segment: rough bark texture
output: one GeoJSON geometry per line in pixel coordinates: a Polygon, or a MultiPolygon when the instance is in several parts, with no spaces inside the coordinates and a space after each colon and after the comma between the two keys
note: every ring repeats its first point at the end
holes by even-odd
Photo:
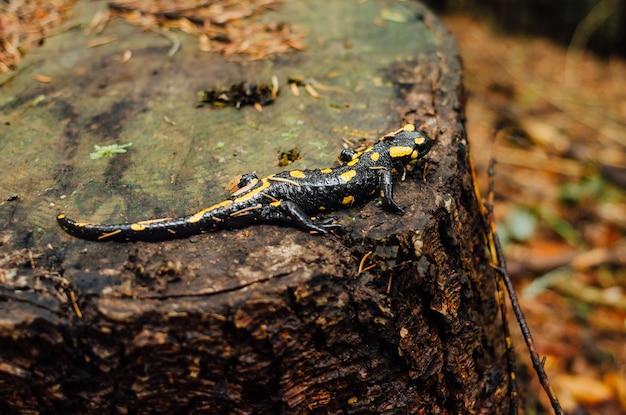
{"type": "Polygon", "coordinates": [[[407,121],[422,125],[437,142],[423,166],[414,170],[395,189],[395,199],[407,209],[404,217],[385,213],[374,202],[337,213],[343,228],[329,236],[310,235],[294,229],[260,226],[163,243],[97,244],[73,240],[57,233],[53,242],[9,231],[3,232],[2,287],[0,293],[0,397],[4,413],[67,413],[342,414],[399,413],[416,414],[505,413],[508,406],[507,372],[494,284],[470,172],[467,143],[463,126],[461,68],[454,40],[430,12],[418,6],[417,20],[426,26],[436,45],[411,59],[389,65],[385,75],[397,91],[389,109],[396,127],[407,121]]]}

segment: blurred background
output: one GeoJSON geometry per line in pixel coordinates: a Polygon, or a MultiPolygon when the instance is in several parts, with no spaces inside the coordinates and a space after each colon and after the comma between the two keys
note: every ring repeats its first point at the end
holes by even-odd
{"type": "MultiPolygon", "coordinates": [[[[547,357],[545,366],[564,409],[571,414],[626,414],[626,216],[626,2],[619,0],[525,0],[486,0],[429,2],[457,39],[465,68],[467,130],[483,198],[487,188],[487,168],[490,157],[496,158],[496,213],[500,237],[504,240],[508,265],[540,354],[547,357]]],[[[513,327],[517,354],[525,366],[520,368],[521,375],[532,378],[525,408],[527,414],[552,413],[530,367],[525,344],[517,329],[513,327]]]]}

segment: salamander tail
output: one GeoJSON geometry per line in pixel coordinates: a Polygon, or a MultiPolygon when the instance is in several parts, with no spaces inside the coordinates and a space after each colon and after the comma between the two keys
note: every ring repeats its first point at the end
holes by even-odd
{"type": "Polygon", "coordinates": [[[61,228],[69,234],[75,237],[87,240],[104,242],[111,241],[119,242],[132,241],[159,241],[177,238],[187,237],[194,234],[200,233],[199,229],[194,229],[194,227],[185,226],[181,227],[179,222],[183,219],[159,219],[155,220],[138,222],[129,224],[94,224],[83,222],[78,222],[66,217],[63,213],[57,216],[57,221],[61,228]]]}

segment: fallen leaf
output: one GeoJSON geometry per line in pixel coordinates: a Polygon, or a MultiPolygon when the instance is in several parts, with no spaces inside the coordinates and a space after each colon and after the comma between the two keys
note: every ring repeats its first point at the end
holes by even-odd
{"type": "Polygon", "coordinates": [[[613,389],[603,382],[596,379],[590,376],[582,375],[559,374],[558,376],[555,376],[552,382],[559,396],[559,390],[569,395],[579,404],[584,406],[595,405],[613,398],[614,394],[613,389]]]}

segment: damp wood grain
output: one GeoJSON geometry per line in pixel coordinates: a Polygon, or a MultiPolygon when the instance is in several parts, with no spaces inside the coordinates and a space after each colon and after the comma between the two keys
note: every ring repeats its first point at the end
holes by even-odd
{"type": "Polygon", "coordinates": [[[131,36],[133,29],[118,23],[107,34],[119,31],[118,39],[145,40],[148,45],[136,45],[129,63],[151,75],[144,77],[109,60],[125,49],[108,43],[101,54],[91,51],[64,89],[49,83],[43,88],[57,100],[29,107],[39,89],[9,89],[18,98],[1,106],[8,138],[28,133],[19,119],[39,110],[49,123],[37,124],[40,137],[57,140],[41,162],[53,172],[32,163],[34,178],[2,182],[7,199],[0,207],[3,222],[0,297],[0,393],[4,413],[227,414],[412,414],[507,413],[509,389],[505,355],[494,282],[469,164],[469,148],[463,124],[462,70],[455,41],[433,14],[417,3],[396,10],[398,3],[381,1],[349,6],[362,9],[328,12],[313,1],[301,16],[365,15],[349,34],[325,32],[304,17],[296,23],[308,28],[310,50],[276,59],[270,65],[243,64],[197,53],[191,40],[173,60],[167,57],[168,44],[154,45],[154,35],[131,36]],[[146,219],[178,213],[186,214],[220,200],[215,181],[254,170],[276,170],[264,159],[244,158],[280,149],[258,139],[270,135],[303,146],[297,168],[331,166],[346,137],[358,143],[364,131],[371,139],[412,122],[437,141],[424,163],[396,183],[394,198],[407,210],[403,216],[385,212],[374,201],[335,213],[342,228],[324,237],[282,227],[264,225],[159,243],[94,243],[71,239],[53,224],[59,208],[105,220],[146,219]],[[261,74],[300,75],[314,67],[318,84],[334,85],[336,64],[347,54],[372,75],[320,91],[321,100],[303,93],[294,98],[285,86],[274,105],[259,113],[253,108],[219,110],[193,107],[194,91],[215,86],[206,81],[207,74],[236,82],[261,74]],[[104,138],[134,144],[124,153],[98,167],[84,160],[94,143],[106,144],[104,138]],[[410,39],[382,67],[372,58],[371,45],[394,30],[410,39]],[[216,140],[231,133],[246,141],[226,142],[228,153],[215,153],[216,140]],[[335,60],[314,59],[316,46],[323,57],[337,53],[335,60]],[[83,95],[72,95],[75,82],[83,84],[83,95]],[[182,148],[179,139],[194,137],[182,148]],[[331,143],[317,152],[324,139],[331,143]]]}

